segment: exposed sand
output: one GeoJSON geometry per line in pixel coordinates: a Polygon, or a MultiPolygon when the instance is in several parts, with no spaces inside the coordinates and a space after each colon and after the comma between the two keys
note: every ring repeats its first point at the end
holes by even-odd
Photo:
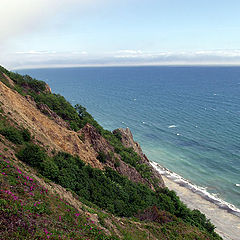
{"type": "Polygon", "coordinates": [[[172,181],[164,176],[163,175],[163,179],[166,185],[170,190],[174,190],[183,202],[191,209],[198,209],[207,216],[216,227],[216,232],[225,240],[240,240],[240,218],[220,208],[214,204],[204,199],[199,195],[186,188],[183,187],[172,181]]]}

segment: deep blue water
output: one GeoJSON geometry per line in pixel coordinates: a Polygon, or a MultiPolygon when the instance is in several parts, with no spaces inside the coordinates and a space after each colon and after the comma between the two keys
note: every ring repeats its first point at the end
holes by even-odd
{"type": "Polygon", "coordinates": [[[105,128],[111,130],[121,127],[129,127],[132,131],[135,138],[140,144],[150,160],[157,162],[194,183],[207,189],[211,193],[217,194],[221,198],[240,208],[240,187],[235,185],[240,183],[240,67],[107,67],[105,68],[77,68],[17,70],[22,74],[28,74],[38,79],[46,81],[55,93],[59,93],[64,96],[74,105],[78,103],[85,106],[98,122],[105,128]]]}

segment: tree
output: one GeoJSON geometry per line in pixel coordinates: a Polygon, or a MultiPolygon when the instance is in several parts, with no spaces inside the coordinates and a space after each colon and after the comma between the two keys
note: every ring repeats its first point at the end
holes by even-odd
{"type": "Polygon", "coordinates": [[[75,106],[75,110],[77,111],[80,118],[83,119],[85,116],[86,118],[87,113],[86,108],[81,105],[77,104],[75,106]]]}

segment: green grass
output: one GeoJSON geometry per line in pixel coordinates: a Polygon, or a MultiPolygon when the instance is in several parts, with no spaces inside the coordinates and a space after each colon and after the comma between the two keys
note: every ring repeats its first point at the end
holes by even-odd
{"type": "Polygon", "coordinates": [[[0,195],[0,216],[1,220],[0,231],[0,239],[44,239],[71,239],[88,239],[105,240],[116,239],[118,238],[108,236],[89,219],[84,215],[80,214],[76,209],[59,197],[50,193],[35,180],[27,175],[16,167],[9,161],[1,157],[0,162],[0,178],[1,182],[0,195]]]}

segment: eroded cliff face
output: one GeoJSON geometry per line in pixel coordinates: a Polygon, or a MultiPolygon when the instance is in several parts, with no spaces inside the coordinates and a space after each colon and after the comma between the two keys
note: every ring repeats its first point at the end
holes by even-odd
{"type": "Polygon", "coordinates": [[[88,144],[81,141],[77,133],[68,129],[66,126],[61,126],[55,121],[51,119],[40,111],[37,107],[33,99],[29,100],[31,98],[26,98],[21,95],[15,91],[9,88],[0,81],[0,100],[2,109],[9,119],[11,119],[19,125],[24,127],[28,129],[34,137],[34,141],[46,149],[50,154],[52,150],[60,151],[64,151],[69,153],[73,155],[77,155],[84,161],[94,167],[98,168],[103,169],[102,165],[96,158],[97,154],[95,150],[88,144]]]}
{"type": "Polygon", "coordinates": [[[150,163],[149,159],[147,157],[143,152],[139,143],[135,142],[133,138],[133,136],[129,128],[123,129],[124,128],[120,128],[116,130],[113,131],[119,131],[121,134],[121,141],[124,146],[128,148],[133,148],[133,149],[141,158],[142,163],[147,164],[150,168],[152,172],[153,177],[157,178],[159,181],[159,186],[161,187],[165,187],[165,185],[161,175],[154,169],[150,163]]]}
{"type": "Polygon", "coordinates": [[[115,153],[114,152],[114,148],[110,145],[106,139],[102,137],[98,131],[92,125],[88,124],[86,124],[78,133],[80,137],[87,145],[91,146],[95,150],[97,154],[100,152],[104,152],[106,156],[106,161],[107,162],[102,165],[110,167],[114,169],[122,175],[126,176],[130,180],[134,182],[138,182],[147,184],[148,185],[152,188],[154,187],[146,181],[136,169],[130,166],[123,161],[121,159],[120,155],[115,153]],[[115,167],[115,163],[117,159],[119,162],[119,166],[115,167]]]}
{"type": "MultiPolygon", "coordinates": [[[[0,83],[0,97],[1,107],[9,119],[21,126],[28,129],[34,137],[34,142],[45,148],[50,156],[53,150],[67,152],[73,155],[77,155],[85,162],[96,168],[103,169],[107,166],[112,168],[132,181],[146,184],[154,190],[152,183],[142,177],[140,173],[133,167],[122,161],[120,155],[115,152],[113,146],[104,138],[100,134],[94,126],[87,124],[78,132],[71,131],[69,124],[60,117],[45,104],[36,104],[33,98],[28,95],[24,97],[1,82],[0,83]],[[106,156],[106,162],[102,163],[97,158],[100,152],[104,152],[106,156]],[[116,160],[120,163],[116,167],[116,160]]],[[[149,164],[148,160],[142,152],[141,147],[134,141],[130,129],[124,130],[122,128],[123,144],[127,147],[133,147],[136,152],[140,155],[143,163],[149,164]]],[[[160,186],[163,186],[162,177],[158,176],[160,180],[160,186]]],[[[13,151],[9,151],[9,152],[13,158],[13,151]]],[[[5,149],[3,145],[1,149],[5,149]]],[[[1,138],[5,138],[2,135],[1,138]]]]}

